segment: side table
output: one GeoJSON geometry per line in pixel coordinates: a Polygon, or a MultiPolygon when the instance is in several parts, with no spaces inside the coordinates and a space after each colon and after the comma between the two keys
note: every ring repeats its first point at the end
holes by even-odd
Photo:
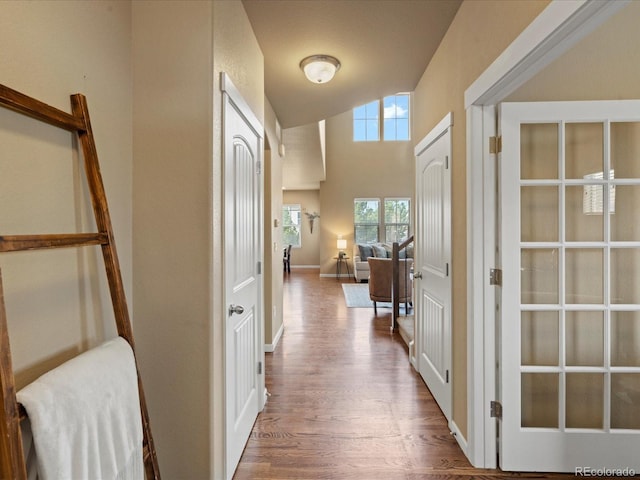
{"type": "Polygon", "coordinates": [[[350,278],[351,275],[348,262],[349,258],[348,256],[344,255],[345,256],[341,256],[333,257],[336,262],[336,277],[339,282],[340,278],[342,267],[343,264],[346,268],[347,272],[350,278]]]}

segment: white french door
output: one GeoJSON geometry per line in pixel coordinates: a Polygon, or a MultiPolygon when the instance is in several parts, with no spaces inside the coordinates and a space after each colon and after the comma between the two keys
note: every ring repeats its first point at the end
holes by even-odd
{"type": "Polygon", "coordinates": [[[583,472],[604,469],[640,469],[640,101],[502,103],[499,122],[503,146],[499,161],[499,204],[502,281],[499,349],[502,415],[499,459],[502,470],[583,472]]]}
{"type": "Polygon", "coordinates": [[[417,220],[415,242],[414,286],[416,325],[417,368],[448,421],[451,421],[451,310],[452,287],[450,271],[451,255],[451,115],[447,115],[415,149],[416,159],[416,202],[417,220]]]}

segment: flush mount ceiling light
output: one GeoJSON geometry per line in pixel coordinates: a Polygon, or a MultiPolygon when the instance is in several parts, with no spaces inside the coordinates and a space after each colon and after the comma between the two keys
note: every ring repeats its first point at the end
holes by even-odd
{"type": "Polygon", "coordinates": [[[335,73],[339,70],[341,65],[338,59],[334,57],[326,55],[313,55],[303,59],[300,63],[300,67],[309,81],[313,83],[327,83],[334,77],[335,73]]]}

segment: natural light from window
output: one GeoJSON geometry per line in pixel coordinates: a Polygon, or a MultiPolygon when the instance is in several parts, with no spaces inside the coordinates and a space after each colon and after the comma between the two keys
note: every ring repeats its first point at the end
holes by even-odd
{"type": "Polygon", "coordinates": [[[379,206],[379,199],[365,198],[356,198],[354,201],[354,235],[355,243],[368,244],[378,242],[379,238],[379,225],[380,221],[379,206]]]}
{"type": "Polygon", "coordinates": [[[285,204],[282,209],[283,221],[282,237],[283,245],[291,245],[294,247],[301,247],[301,206],[298,204],[285,204]]]}
{"type": "Polygon", "coordinates": [[[384,111],[383,109],[384,121],[383,128],[385,141],[405,141],[409,140],[409,94],[400,94],[391,96],[384,97],[384,111]]]}
{"type": "Polygon", "coordinates": [[[354,141],[379,141],[379,99],[364,105],[354,108],[353,112],[354,124],[354,141]]]}
{"type": "Polygon", "coordinates": [[[396,199],[384,199],[384,215],[385,241],[388,243],[398,242],[399,243],[405,240],[409,237],[410,229],[410,200],[406,198],[400,198],[396,199]]]}
{"type": "Polygon", "coordinates": [[[410,93],[400,93],[395,95],[384,97],[382,101],[376,100],[364,105],[359,106],[353,109],[353,139],[357,142],[364,142],[379,141],[381,133],[383,141],[410,141],[410,93]],[[379,118],[384,119],[381,126],[379,118]]]}
{"type": "Polygon", "coordinates": [[[411,211],[409,198],[386,198],[381,201],[385,211],[380,212],[381,200],[377,198],[354,198],[354,243],[365,244],[384,242],[391,243],[396,242],[400,243],[408,238],[410,234],[411,211]]]}

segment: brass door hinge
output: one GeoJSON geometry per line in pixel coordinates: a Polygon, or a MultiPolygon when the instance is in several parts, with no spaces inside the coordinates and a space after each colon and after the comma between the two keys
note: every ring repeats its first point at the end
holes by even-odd
{"type": "Polygon", "coordinates": [[[493,268],[494,269],[490,269],[490,285],[501,286],[502,286],[502,270],[493,268]]]}
{"type": "Polygon", "coordinates": [[[493,136],[489,138],[489,143],[490,153],[493,154],[500,153],[502,150],[502,141],[501,136],[493,136]]]}
{"type": "Polygon", "coordinates": [[[496,401],[491,401],[490,404],[490,416],[493,418],[502,418],[502,406],[500,402],[496,401]]]}

